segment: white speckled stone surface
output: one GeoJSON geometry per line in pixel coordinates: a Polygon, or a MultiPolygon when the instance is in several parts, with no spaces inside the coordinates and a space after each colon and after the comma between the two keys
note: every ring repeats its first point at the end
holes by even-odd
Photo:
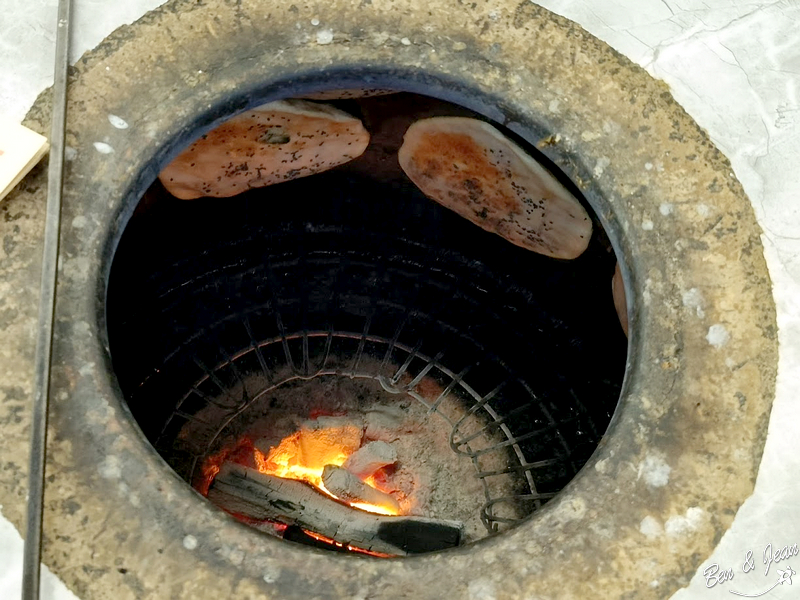
{"type": "MultiPolygon", "coordinates": [[[[769,543],[774,551],[800,542],[800,436],[797,431],[800,420],[800,4],[797,0],[759,1],[725,0],[541,0],[538,4],[574,20],[667,83],[678,100],[729,157],[754,206],[761,227],[778,311],[780,358],[777,391],[764,455],[754,495],[747,501],[712,556],[707,558],[689,587],[672,596],[675,600],[735,598],[731,591],[754,595],[776,586],[761,597],[771,599],[797,598],[800,590],[800,574],[791,583],[776,584],[787,565],[800,572],[800,555],[772,564],[765,576],[764,551],[769,543]],[[733,580],[709,587],[702,571],[714,563],[734,572],[733,580]],[[746,573],[742,570],[749,549],[755,568],[746,573]]],[[[0,15],[0,114],[20,121],[38,93],[51,82],[56,0],[32,0],[4,7],[0,15]]],[[[121,24],[128,23],[160,4],[159,0],[131,0],[122,4],[98,0],[75,0],[72,54],[74,60],[121,24]]],[[[0,598],[18,597],[22,542],[12,526],[0,517],[0,598]]],[[[685,522],[641,523],[645,535],[679,534],[682,527],[691,527],[691,515],[687,513],[685,522]]],[[[75,597],[45,570],[44,598],[59,600],[75,597]]],[[[669,206],[664,206],[661,214],[669,215],[669,206]]]]}

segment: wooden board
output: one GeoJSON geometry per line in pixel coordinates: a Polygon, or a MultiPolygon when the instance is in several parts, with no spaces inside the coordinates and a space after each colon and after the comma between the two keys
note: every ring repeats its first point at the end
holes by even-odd
{"type": "Polygon", "coordinates": [[[4,198],[42,158],[48,152],[49,144],[45,137],[19,124],[0,117],[0,201],[4,198]]]}

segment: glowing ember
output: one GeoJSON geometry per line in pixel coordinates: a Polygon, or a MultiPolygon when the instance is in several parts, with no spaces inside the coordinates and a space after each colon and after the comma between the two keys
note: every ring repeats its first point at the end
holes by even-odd
{"type": "Polygon", "coordinates": [[[312,538],[339,548],[345,548],[352,552],[359,553],[382,558],[390,558],[395,555],[362,549],[348,544],[346,545],[312,531],[303,529],[304,532],[312,538]]]}
{"type": "MultiPolygon", "coordinates": [[[[324,467],[328,465],[341,466],[361,445],[362,429],[345,417],[323,417],[304,423],[302,429],[284,438],[265,455],[249,437],[243,437],[236,445],[226,448],[207,458],[202,467],[200,480],[195,486],[203,495],[207,495],[211,483],[218,473],[223,462],[231,462],[252,467],[265,474],[306,482],[332,498],[343,501],[324,487],[322,478],[324,467]]],[[[361,502],[344,502],[352,507],[380,515],[397,515],[401,513],[396,508],[361,502]]],[[[376,474],[366,478],[364,484],[381,491],[380,477],[376,474]]]]}
{"type": "Polygon", "coordinates": [[[228,461],[247,466],[253,466],[253,453],[257,452],[254,447],[252,440],[248,437],[242,437],[236,445],[224,448],[218,453],[207,458],[204,462],[201,468],[201,476],[199,481],[195,482],[194,486],[202,495],[207,496],[211,484],[216,476],[219,472],[222,464],[228,461]]]}
{"type": "MultiPolygon", "coordinates": [[[[323,436],[326,443],[309,443],[308,436],[301,431],[286,437],[266,455],[254,448],[256,468],[263,473],[307,482],[333,498],[338,498],[325,488],[322,479],[323,470],[325,465],[341,466],[353,450],[343,447],[339,444],[331,444],[329,432],[323,436]]],[[[400,513],[387,507],[358,502],[347,502],[351,506],[369,512],[386,515],[395,515],[400,513]]],[[[370,477],[364,482],[376,488],[374,477],[370,477]]]]}
{"type": "Polygon", "coordinates": [[[303,460],[304,456],[300,443],[301,431],[284,438],[277,446],[271,448],[266,458],[259,450],[255,449],[255,459],[257,467],[260,472],[290,479],[305,481],[325,491],[322,482],[322,473],[325,464],[331,464],[342,465],[348,455],[337,447],[324,454],[321,460],[315,461],[317,464],[308,465],[310,461],[303,460]]]}

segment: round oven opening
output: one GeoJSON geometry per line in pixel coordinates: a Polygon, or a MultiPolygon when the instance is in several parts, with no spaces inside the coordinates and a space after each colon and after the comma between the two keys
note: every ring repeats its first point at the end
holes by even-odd
{"type": "MultiPolygon", "coordinates": [[[[143,196],[120,241],[109,278],[107,316],[112,364],[130,411],[154,448],[184,480],[234,517],[266,533],[328,549],[395,556],[444,549],[501,533],[532,514],[567,485],[595,450],[615,410],[625,370],[627,345],[611,292],[616,259],[604,230],[577,188],[545,155],[496,122],[490,126],[548,170],[582,205],[593,222],[591,238],[579,257],[564,259],[533,252],[479,226],[426,195],[401,168],[397,157],[410,126],[423,120],[450,117],[486,122],[484,116],[430,97],[401,92],[381,95],[340,94],[310,101],[360,120],[370,137],[363,154],[332,169],[222,197],[205,184],[191,202],[172,196],[168,180],[156,181],[143,196]],[[355,537],[336,538],[342,522],[355,528],[355,537]]],[[[286,130],[270,126],[259,135],[265,144],[287,144],[286,130]]],[[[234,179],[239,163],[232,159],[227,171],[208,180],[234,179]]]]}

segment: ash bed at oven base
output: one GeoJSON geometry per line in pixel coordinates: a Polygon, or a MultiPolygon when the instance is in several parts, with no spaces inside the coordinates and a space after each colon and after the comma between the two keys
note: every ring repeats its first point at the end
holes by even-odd
{"type": "MultiPolygon", "coordinates": [[[[254,461],[251,440],[265,451],[305,428],[301,418],[321,413],[343,415],[334,419],[358,423],[359,434],[366,441],[380,439],[390,443],[397,452],[397,464],[380,474],[379,485],[400,502],[402,515],[463,522],[463,542],[468,543],[484,537],[488,526],[495,530],[517,522],[535,509],[530,487],[518,457],[503,432],[492,426],[495,421],[483,410],[469,411],[475,404],[459,389],[442,396],[445,386],[426,376],[407,393],[389,393],[375,377],[384,371],[389,378],[398,367],[365,355],[360,359],[356,375],[333,372],[353,367],[353,355],[344,360],[332,354],[327,360],[331,372],[308,379],[293,377],[286,367],[277,378],[290,380],[256,396],[244,411],[232,418],[218,406],[208,406],[183,424],[178,435],[169,434],[156,446],[177,470],[203,494],[214,480],[206,471],[206,465],[215,467],[229,461],[253,468],[261,469],[264,459],[254,461]],[[457,422],[459,431],[476,435],[468,442],[474,456],[453,450],[449,442],[457,422]],[[193,467],[194,455],[208,456],[193,467]],[[207,423],[225,423],[224,429],[218,425],[209,430],[207,423]],[[438,401],[435,410],[428,408],[438,401]]],[[[536,475],[539,485],[546,483],[547,472],[536,475]]],[[[413,381],[410,376],[404,376],[398,388],[413,381]]],[[[341,436],[330,441],[341,444],[341,436]]],[[[237,387],[232,396],[240,397],[237,387]]],[[[265,385],[254,383],[256,390],[265,385]]]]}

